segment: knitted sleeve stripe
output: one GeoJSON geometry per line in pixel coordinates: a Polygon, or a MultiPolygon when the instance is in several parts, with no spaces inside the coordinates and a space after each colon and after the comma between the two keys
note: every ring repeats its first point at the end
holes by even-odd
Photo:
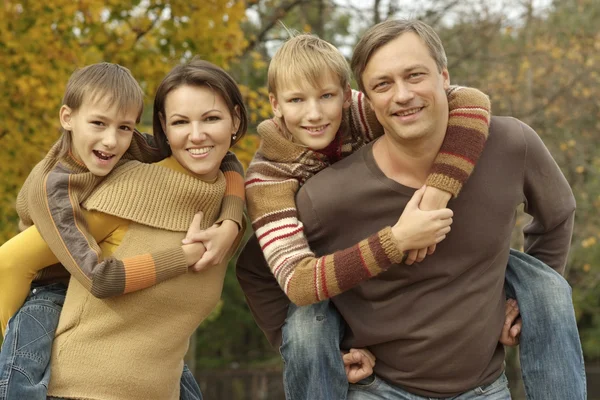
{"type": "Polygon", "coordinates": [[[78,198],[82,194],[81,186],[94,186],[85,183],[75,182],[74,176],[58,164],[46,177],[44,184],[44,195],[42,201],[46,209],[46,215],[34,215],[34,221],[44,239],[66,269],[95,296],[102,298],[130,292],[151,286],[162,280],[185,273],[187,268],[181,247],[122,260],[113,258],[101,259],[99,246],[87,229],[78,198]]]}
{"type": "Polygon", "coordinates": [[[221,208],[221,212],[217,221],[217,224],[225,220],[231,220],[237,223],[241,230],[243,221],[243,214],[245,203],[244,174],[243,167],[233,152],[228,152],[221,163],[220,169],[224,174],[226,181],[226,189],[221,208]]]}
{"type": "Polygon", "coordinates": [[[438,155],[427,179],[426,184],[449,192],[456,197],[469,177],[483,150],[488,136],[490,117],[490,103],[488,97],[477,89],[456,86],[451,88],[448,92],[449,116],[446,134],[438,155]]]}
{"type": "Polygon", "coordinates": [[[311,251],[305,235],[302,223],[298,220],[295,199],[299,186],[299,176],[306,154],[299,154],[295,162],[270,162],[264,156],[262,145],[247,171],[246,189],[248,201],[248,209],[253,226],[262,249],[270,268],[283,290],[293,302],[299,305],[311,304],[336,295],[385,270],[395,263],[400,263],[403,255],[396,247],[391,236],[391,230],[387,228],[354,246],[327,256],[318,258],[311,251]]]}

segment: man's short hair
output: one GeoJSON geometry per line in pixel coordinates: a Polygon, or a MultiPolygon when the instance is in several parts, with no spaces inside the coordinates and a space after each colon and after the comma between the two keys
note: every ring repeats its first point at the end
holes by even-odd
{"type": "Polygon", "coordinates": [[[347,61],[336,47],[324,40],[310,34],[303,33],[292,37],[283,44],[276,52],[269,65],[268,72],[268,89],[270,93],[277,95],[278,86],[287,83],[307,82],[313,86],[318,87],[326,73],[330,72],[339,78],[340,85],[343,89],[349,84],[351,77],[350,69],[347,61]]]}
{"type": "Polygon", "coordinates": [[[439,72],[447,67],[447,59],[445,51],[440,38],[430,26],[419,20],[395,19],[385,21],[375,25],[367,30],[355,47],[351,62],[351,67],[355,78],[361,91],[365,94],[365,89],[362,78],[362,75],[371,57],[376,50],[397,38],[404,33],[408,32],[412,32],[419,36],[424,43],[428,48],[430,53],[436,64],[439,72]]]}

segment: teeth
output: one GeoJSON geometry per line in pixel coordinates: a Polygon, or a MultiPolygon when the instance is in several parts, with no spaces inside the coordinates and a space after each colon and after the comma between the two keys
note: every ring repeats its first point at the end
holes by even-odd
{"type": "Polygon", "coordinates": [[[322,125],[324,126],[316,127],[306,127],[304,128],[311,132],[318,132],[326,128],[327,125],[322,125]]]}
{"type": "Polygon", "coordinates": [[[414,114],[422,109],[420,108],[414,108],[416,109],[412,109],[401,112],[396,113],[396,115],[402,116],[406,116],[414,114]]]}
{"type": "Polygon", "coordinates": [[[98,157],[104,160],[107,160],[113,157],[113,155],[109,153],[105,153],[101,151],[95,150],[94,151],[98,157]]]}
{"type": "Polygon", "coordinates": [[[208,153],[212,148],[213,147],[205,147],[201,148],[191,148],[187,150],[193,155],[199,155],[208,153]]]}

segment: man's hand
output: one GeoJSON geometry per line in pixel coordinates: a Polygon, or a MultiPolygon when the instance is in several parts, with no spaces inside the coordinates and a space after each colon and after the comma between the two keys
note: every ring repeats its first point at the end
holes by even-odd
{"type": "Polygon", "coordinates": [[[373,368],[375,364],[375,357],[368,349],[357,349],[351,348],[349,352],[343,354],[343,360],[347,377],[349,383],[355,383],[373,374],[373,368]]]}
{"type": "Polygon", "coordinates": [[[505,307],[505,320],[499,340],[504,346],[515,346],[519,344],[520,335],[522,326],[522,321],[520,317],[517,301],[513,299],[507,299],[505,307]]]}
{"type": "MultiPolygon", "coordinates": [[[[445,208],[440,210],[430,211],[424,211],[419,209],[419,205],[425,191],[425,185],[421,189],[417,190],[411,199],[407,204],[397,223],[392,228],[392,232],[399,250],[404,252],[415,249],[422,249],[438,243],[443,240],[448,232],[450,232],[453,214],[452,210],[445,208]]],[[[416,261],[416,254],[413,259],[409,257],[404,263],[410,265],[416,261]]]]}
{"type": "MultiPolygon", "coordinates": [[[[420,210],[425,211],[437,210],[445,208],[452,196],[451,193],[444,191],[434,187],[428,186],[426,188],[422,198],[418,206],[420,210]]],[[[406,263],[409,265],[415,262],[422,262],[427,255],[431,255],[435,252],[436,244],[434,244],[426,248],[409,250],[406,263]]]]}
{"type": "Polygon", "coordinates": [[[205,230],[199,230],[202,213],[197,213],[191,226],[182,242],[185,245],[200,242],[206,247],[206,251],[202,257],[191,269],[195,271],[201,271],[209,267],[221,264],[224,260],[232,246],[239,232],[239,227],[234,221],[226,220],[219,224],[215,224],[205,230]]]}

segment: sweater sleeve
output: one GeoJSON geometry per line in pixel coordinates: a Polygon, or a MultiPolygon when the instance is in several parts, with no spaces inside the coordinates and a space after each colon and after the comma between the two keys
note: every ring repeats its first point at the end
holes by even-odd
{"type": "Polygon", "coordinates": [[[490,102],[488,96],[474,88],[454,86],[447,91],[448,96],[449,114],[448,125],[445,137],[430,173],[426,181],[426,185],[435,187],[450,193],[456,197],[471,174],[482,152],[489,133],[490,113],[490,102]]]}
{"type": "MultiPolygon", "coordinates": [[[[291,301],[299,305],[311,304],[336,295],[388,269],[391,265],[402,262],[404,254],[398,250],[389,227],[383,229],[352,247],[318,258],[311,251],[301,223],[298,219],[295,197],[299,187],[298,166],[293,163],[281,163],[268,160],[265,156],[269,151],[265,147],[269,140],[263,136],[263,142],[260,149],[248,168],[246,182],[246,193],[248,200],[248,209],[253,227],[267,262],[279,284],[291,301]]],[[[304,153],[301,157],[308,157],[308,153],[304,153]]]]}
{"type": "Polygon", "coordinates": [[[220,168],[224,175],[226,180],[226,189],[221,208],[220,215],[216,222],[219,223],[225,220],[231,220],[235,222],[241,230],[243,225],[243,214],[245,203],[244,176],[243,166],[233,152],[228,152],[222,162],[220,168]]]}
{"type": "Polygon", "coordinates": [[[72,276],[96,297],[105,298],[143,289],[187,272],[188,268],[183,250],[180,246],[147,254],[121,259],[111,257],[103,259],[100,248],[91,233],[83,215],[80,203],[97,184],[94,176],[88,173],[82,174],[73,174],[59,165],[58,165],[46,175],[43,184],[44,190],[39,191],[37,198],[29,202],[40,205],[31,208],[32,218],[40,233],[60,262],[72,276]]]}
{"type": "MultiPolygon", "coordinates": [[[[0,326],[3,332],[9,320],[23,304],[27,296],[34,277],[42,269],[59,262],[58,260],[40,234],[36,226],[31,226],[5,243],[0,248],[0,326]]],[[[90,232],[98,242],[107,237],[118,225],[120,219],[109,215],[96,212],[85,212],[85,218],[89,225],[90,232]]]]}

